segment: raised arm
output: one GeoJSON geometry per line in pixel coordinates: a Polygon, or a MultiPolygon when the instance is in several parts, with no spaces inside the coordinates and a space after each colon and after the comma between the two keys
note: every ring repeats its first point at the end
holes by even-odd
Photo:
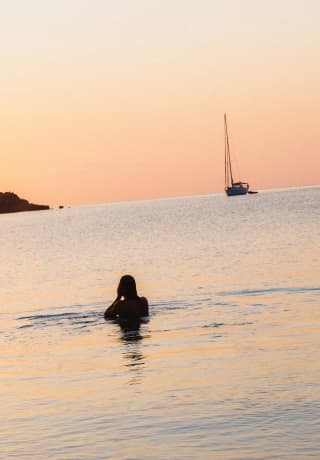
{"type": "Polygon", "coordinates": [[[120,297],[118,296],[114,301],[106,310],[104,314],[104,318],[106,319],[110,319],[115,318],[117,317],[119,313],[119,309],[120,297]]]}

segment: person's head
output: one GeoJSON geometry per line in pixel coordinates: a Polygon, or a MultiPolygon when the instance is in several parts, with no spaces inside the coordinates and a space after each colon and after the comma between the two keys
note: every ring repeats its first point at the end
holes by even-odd
{"type": "Polygon", "coordinates": [[[136,283],[134,278],[130,275],[125,275],[121,277],[118,288],[118,294],[128,299],[135,299],[138,297],[136,287],[136,283]]]}

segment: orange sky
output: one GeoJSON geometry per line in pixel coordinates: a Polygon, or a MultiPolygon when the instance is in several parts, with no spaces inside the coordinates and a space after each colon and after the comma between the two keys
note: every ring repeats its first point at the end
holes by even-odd
{"type": "Polygon", "coordinates": [[[1,162],[0,191],[14,191],[28,200],[52,205],[88,203],[222,192],[224,185],[223,113],[228,115],[231,153],[235,155],[234,167],[236,172],[255,189],[320,184],[320,137],[318,123],[320,116],[320,30],[318,26],[320,3],[316,0],[160,0],[71,0],[23,1],[13,0],[3,7],[0,22],[0,48],[2,69],[0,79],[1,162]]]}

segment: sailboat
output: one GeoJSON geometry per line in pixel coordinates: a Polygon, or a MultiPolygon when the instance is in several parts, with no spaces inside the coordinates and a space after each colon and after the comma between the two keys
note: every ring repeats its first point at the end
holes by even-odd
{"type": "Polygon", "coordinates": [[[233,178],[230,153],[229,142],[226,114],[224,114],[224,121],[225,143],[225,191],[227,196],[244,195],[248,193],[256,193],[249,191],[249,184],[241,181],[235,182],[233,178]]]}

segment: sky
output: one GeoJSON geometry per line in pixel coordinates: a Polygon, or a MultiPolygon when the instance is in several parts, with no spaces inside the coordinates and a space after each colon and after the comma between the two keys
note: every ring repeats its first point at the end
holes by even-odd
{"type": "Polygon", "coordinates": [[[320,4],[318,0],[12,0],[0,0],[0,56],[1,62],[0,85],[0,191],[12,191],[33,202],[54,205],[68,205],[216,193],[224,190],[224,148],[223,115],[227,114],[235,177],[249,183],[254,190],[320,184],[320,30],[319,26],[320,4]]]}

